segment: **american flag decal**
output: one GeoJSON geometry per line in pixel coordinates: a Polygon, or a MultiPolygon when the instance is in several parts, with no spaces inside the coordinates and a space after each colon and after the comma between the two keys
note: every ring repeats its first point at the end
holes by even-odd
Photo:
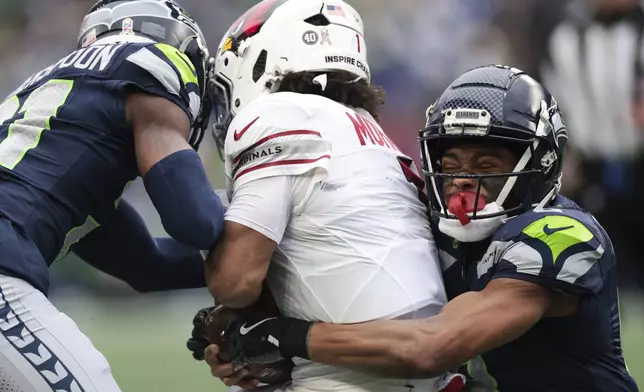
{"type": "Polygon", "coordinates": [[[341,6],[333,5],[327,5],[327,10],[328,14],[333,15],[335,15],[345,17],[346,15],[343,10],[341,6]]]}

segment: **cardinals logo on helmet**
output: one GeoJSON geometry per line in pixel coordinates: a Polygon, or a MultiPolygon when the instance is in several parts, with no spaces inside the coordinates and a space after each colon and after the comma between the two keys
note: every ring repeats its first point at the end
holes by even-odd
{"type": "Polygon", "coordinates": [[[257,34],[263,25],[278,7],[289,0],[264,0],[250,9],[239,18],[231,27],[226,35],[227,36],[220,50],[220,54],[230,50],[237,50],[238,46],[240,42],[257,34]]]}

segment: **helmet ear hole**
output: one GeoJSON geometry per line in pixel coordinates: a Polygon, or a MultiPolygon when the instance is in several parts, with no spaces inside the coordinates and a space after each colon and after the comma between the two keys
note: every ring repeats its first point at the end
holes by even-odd
{"type": "Polygon", "coordinates": [[[256,83],[266,71],[267,55],[268,54],[266,50],[262,50],[253,68],[253,72],[252,77],[253,81],[256,83]]]}

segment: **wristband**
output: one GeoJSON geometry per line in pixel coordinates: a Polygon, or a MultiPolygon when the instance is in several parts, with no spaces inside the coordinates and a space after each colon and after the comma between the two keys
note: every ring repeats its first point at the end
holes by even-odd
{"type": "Polygon", "coordinates": [[[309,360],[308,347],[308,341],[311,329],[314,323],[307,321],[292,318],[288,318],[287,321],[288,322],[285,335],[281,341],[279,349],[281,354],[286,358],[298,357],[309,360]]]}

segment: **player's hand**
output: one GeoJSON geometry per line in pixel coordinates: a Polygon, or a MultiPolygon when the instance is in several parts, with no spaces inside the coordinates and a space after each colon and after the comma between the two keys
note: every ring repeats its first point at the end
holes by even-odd
{"type": "Polygon", "coordinates": [[[232,344],[232,360],[231,364],[234,371],[241,369],[250,364],[257,364],[272,363],[285,359],[280,350],[280,341],[285,337],[288,330],[288,325],[289,319],[278,317],[252,317],[230,323],[228,330],[226,332],[232,344]]]}
{"type": "Polygon", "coordinates": [[[186,345],[196,360],[204,360],[204,354],[205,350],[210,344],[209,340],[207,339],[205,330],[207,317],[214,308],[215,307],[208,307],[199,310],[193,319],[193,327],[191,336],[188,340],[186,345]]]}
{"type": "Polygon", "coordinates": [[[232,361],[233,370],[238,370],[250,364],[268,364],[295,357],[308,359],[308,336],[313,323],[308,321],[291,318],[272,316],[251,316],[230,323],[225,334],[231,343],[232,361]]]}
{"type": "Polygon", "coordinates": [[[220,379],[228,387],[236,385],[246,390],[256,388],[260,382],[255,378],[248,377],[249,371],[245,367],[234,372],[232,365],[221,361],[218,355],[219,353],[219,347],[213,344],[207,347],[205,351],[205,359],[209,366],[210,366],[212,375],[220,379]]]}

